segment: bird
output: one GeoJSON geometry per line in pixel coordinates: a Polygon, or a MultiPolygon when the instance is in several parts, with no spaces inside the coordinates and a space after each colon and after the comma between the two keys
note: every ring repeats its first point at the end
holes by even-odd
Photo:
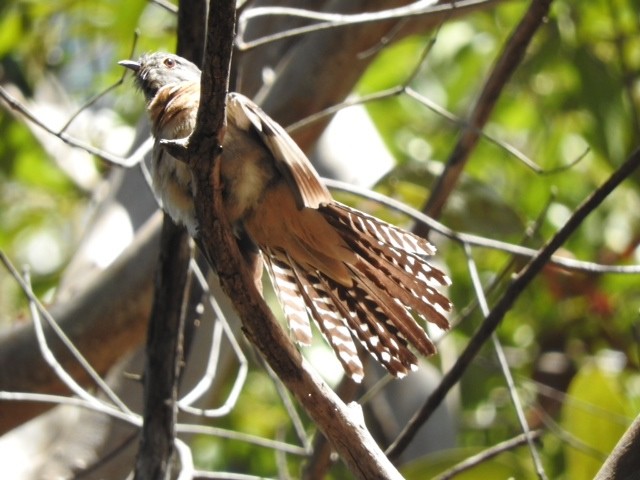
{"type": "MultiPolygon", "coordinates": [[[[311,318],[335,353],[345,372],[358,384],[364,377],[363,357],[358,349],[360,344],[391,374],[399,378],[418,368],[418,359],[412,348],[425,357],[434,354],[437,349],[417,319],[432,323],[443,329],[449,329],[447,316],[453,305],[439,289],[451,285],[448,276],[426,260],[437,252],[430,242],[403,229],[334,200],[307,157],[284,129],[248,98],[239,93],[229,92],[226,98],[226,126],[220,159],[223,209],[238,238],[247,238],[259,251],[289,325],[291,335],[298,344],[308,347],[312,340],[311,318]]],[[[187,138],[194,130],[199,102],[201,72],[195,64],[177,55],[161,52],[143,54],[138,60],[124,60],[117,63],[134,72],[135,82],[145,97],[152,133],[155,139],[151,165],[152,188],[161,206],[177,224],[184,225],[192,236],[197,238],[199,228],[194,205],[196,183],[189,166],[171,156],[159,141],[187,138]]]]}

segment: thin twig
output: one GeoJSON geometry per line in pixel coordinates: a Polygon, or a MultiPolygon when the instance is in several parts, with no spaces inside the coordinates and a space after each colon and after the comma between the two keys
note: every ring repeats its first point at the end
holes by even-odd
{"type": "Polygon", "coordinates": [[[525,154],[514,146],[484,131],[484,125],[480,126],[471,124],[467,121],[455,115],[419,93],[412,88],[408,86],[404,90],[405,94],[417,101],[430,110],[446,119],[455,125],[463,128],[464,132],[472,133],[481,137],[492,143],[520,161],[527,167],[534,172],[540,175],[551,175],[563,172],[572,168],[585,158],[589,152],[588,148],[574,159],[567,161],[565,165],[548,169],[543,169],[525,154]]]}
{"type": "MultiPolygon", "coordinates": [[[[104,403],[98,403],[74,397],[26,392],[14,392],[0,391],[0,401],[18,401],[47,403],[57,405],[64,405],[82,408],[106,415],[135,427],[142,427],[142,417],[133,413],[129,414],[104,403]]],[[[278,449],[290,454],[301,456],[308,456],[307,448],[279,441],[267,439],[259,436],[221,428],[194,424],[177,423],[176,428],[177,433],[205,435],[220,438],[242,442],[270,449],[278,449]]]]}
{"type": "Polygon", "coordinates": [[[298,8],[280,7],[258,7],[246,10],[241,16],[238,23],[238,36],[236,43],[240,51],[247,51],[269,43],[280,41],[294,37],[325,30],[363,24],[381,22],[392,20],[446,13],[455,10],[476,8],[480,5],[493,2],[490,0],[470,0],[452,1],[443,5],[434,0],[419,0],[408,5],[370,13],[346,14],[338,14],[312,11],[298,8]],[[310,20],[315,20],[319,23],[290,29],[286,31],[268,35],[255,40],[246,42],[243,36],[248,21],[259,16],[273,16],[275,15],[290,16],[310,20]]]}
{"type": "MultiPolygon", "coordinates": [[[[69,118],[62,128],[58,132],[58,136],[64,133],[78,116],[84,111],[123,83],[126,75],[126,70],[123,69],[120,79],[104,90],[95,95],[87,101],[73,114],[69,118]]],[[[138,31],[135,31],[130,54],[130,58],[133,57],[139,36],[138,31]]]]}
{"type": "MultiPolygon", "coordinates": [[[[19,401],[40,402],[77,407],[104,414],[135,427],[141,427],[143,418],[136,414],[128,414],[104,403],[100,404],[73,397],[25,392],[12,392],[0,391],[0,400],[9,401],[19,401]]],[[[267,439],[259,436],[221,428],[192,424],[179,424],[175,425],[178,433],[205,435],[230,440],[238,441],[270,449],[277,449],[287,453],[299,456],[305,456],[309,453],[305,448],[280,441],[267,439]]]]}
{"type": "Polygon", "coordinates": [[[277,393],[281,400],[282,404],[290,419],[295,432],[298,438],[304,446],[307,452],[311,452],[312,447],[311,442],[305,430],[304,425],[286,388],[271,367],[261,359],[267,372],[273,383],[277,393]]]}
{"type": "MultiPolygon", "coordinates": [[[[49,313],[46,308],[42,305],[29,286],[19,274],[17,270],[4,253],[0,250],[0,260],[18,284],[29,301],[30,305],[35,306],[40,314],[36,316],[35,321],[39,320],[41,314],[48,324],[82,368],[97,385],[106,396],[125,414],[132,414],[131,410],[127,407],[93,368],[49,313]]],[[[59,365],[52,353],[46,356],[45,360],[52,362],[51,365],[59,365]]],[[[75,383],[65,371],[64,378],[69,381],[75,383]]],[[[46,345],[46,341],[43,340],[41,345],[46,345]]],[[[44,351],[50,351],[47,345],[44,351]]],[[[60,370],[64,372],[64,370],[60,365],[60,370]]]]}
{"type": "MultiPolygon", "coordinates": [[[[543,480],[547,479],[537,448],[534,443],[534,439],[529,428],[515,384],[501,344],[494,331],[491,336],[494,348],[513,403],[522,431],[526,438],[532,458],[534,466],[539,478],[543,480]]],[[[465,244],[465,253],[467,257],[468,268],[473,287],[483,315],[486,318],[489,314],[489,308],[475,263],[469,246],[465,244]]]]}
{"type": "Polygon", "coordinates": [[[632,418],[621,413],[611,411],[610,409],[599,406],[576,397],[537,381],[532,381],[529,377],[522,381],[526,381],[534,385],[533,391],[538,394],[555,400],[563,404],[601,418],[606,418],[607,421],[615,423],[621,426],[627,426],[632,418]]]}
{"type": "MultiPolygon", "coordinates": [[[[275,459],[278,475],[279,480],[293,480],[289,472],[287,457],[286,453],[278,450],[274,452],[275,459]]],[[[286,430],[283,425],[282,427],[278,428],[276,434],[276,439],[280,441],[284,440],[286,434],[286,430]]]]}
{"type": "Polygon", "coordinates": [[[60,132],[44,123],[34,114],[4,88],[0,85],[0,98],[13,110],[17,111],[30,122],[71,146],[79,148],[91,154],[112,165],[128,168],[132,167],[140,163],[146,154],[152,150],[153,142],[151,138],[144,142],[131,156],[126,159],[93,146],[83,141],[69,135],[65,131],[60,132]]]}
{"type": "MultiPolygon", "coordinates": [[[[458,243],[497,250],[524,258],[532,258],[540,252],[534,249],[471,234],[459,232],[452,229],[404,203],[369,189],[357,186],[349,183],[328,178],[323,178],[324,182],[329,188],[357,195],[385,206],[408,216],[417,222],[442,235],[458,243]]],[[[567,269],[592,273],[633,274],[640,274],[640,265],[606,265],[573,259],[561,256],[551,256],[549,262],[567,269]]]]}
{"type": "Polygon", "coordinates": [[[104,403],[88,401],[80,398],[57,395],[35,393],[29,392],[14,392],[0,391],[0,400],[7,401],[41,402],[56,405],[65,405],[83,408],[92,411],[104,414],[133,426],[140,427],[142,424],[142,419],[139,415],[131,413],[127,413],[108,405],[104,403]]]}
{"type": "MultiPolygon", "coordinates": [[[[504,283],[507,276],[511,274],[520,261],[518,257],[514,255],[508,259],[507,263],[492,275],[491,281],[486,288],[486,296],[494,292],[498,287],[504,283]]],[[[518,244],[522,245],[529,241],[539,230],[547,214],[549,208],[556,196],[552,194],[548,199],[534,221],[525,229],[525,233],[518,244]]],[[[475,296],[465,307],[460,309],[451,320],[452,327],[454,327],[465,319],[471,316],[480,303],[475,296]]],[[[469,243],[463,243],[465,250],[469,247],[469,243]]],[[[550,262],[553,262],[553,256],[550,262]]]]}
{"type": "Polygon", "coordinates": [[[505,452],[512,450],[521,446],[527,444],[529,437],[537,440],[541,437],[543,432],[538,430],[530,432],[530,435],[521,434],[511,439],[499,443],[475,455],[469,457],[445,471],[433,478],[433,480],[449,480],[454,477],[463,472],[471,469],[505,452]]]}
{"type": "Polygon", "coordinates": [[[277,440],[272,440],[260,436],[243,433],[237,431],[203,425],[189,424],[177,424],[177,433],[207,435],[237,441],[248,443],[253,445],[275,450],[280,450],[286,453],[301,456],[307,456],[308,452],[306,448],[277,440]]]}
{"type": "Polygon", "coordinates": [[[203,273],[196,261],[192,258],[191,266],[195,279],[206,293],[207,298],[216,318],[216,322],[213,328],[212,345],[209,349],[209,356],[205,373],[196,386],[181,398],[178,404],[180,409],[186,412],[211,417],[218,417],[226,415],[234,408],[245,383],[248,372],[248,362],[226,318],[215,297],[209,292],[207,283],[203,273]],[[223,332],[226,336],[239,364],[237,375],[232,387],[223,405],[217,408],[203,409],[196,408],[190,405],[198,399],[210,388],[216,375],[218,358],[220,354],[220,343],[223,332]]]}
{"type": "Polygon", "coordinates": [[[577,436],[569,432],[562,426],[550,415],[544,409],[539,409],[538,413],[540,416],[544,425],[549,431],[560,439],[564,444],[573,449],[577,450],[586,455],[599,461],[604,461],[606,458],[606,453],[587,443],[577,436]]]}
{"type": "Polygon", "coordinates": [[[371,103],[381,100],[400,96],[404,94],[418,102],[433,112],[460,128],[472,130],[479,135],[497,146],[523,163],[537,174],[548,175],[565,171],[573,167],[585,157],[587,152],[583,153],[575,159],[560,167],[544,170],[525,154],[514,146],[493,136],[481,129],[475,129],[464,120],[419,93],[409,86],[412,77],[417,71],[419,64],[413,74],[408,77],[404,84],[380,91],[358,97],[348,98],[344,101],[321,110],[289,125],[286,130],[292,135],[314,123],[327,119],[338,112],[349,107],[371,103]]]}
{"type": "Polygon", "coordinates": [[[180,468],[177,480],[192,480],[195,474],[195,471],[193,457],[190,447],[180,439],[176,438],[174,442],[176,452],[177,452],[180,463],[180,468]]]}
{"type": "MultiPolygon", "coordinates": [[[[95,396],[82,387],[73,378],[62,366],[58,361],[48,345],[44,331],[41,317],[37,305],[32,299],[28,299],[29,308],[39,346],[42,356],[45,361],[54,371],[71,392],[80,398],[88,402],[104,403],[95,396]]],[[[31,293],[31,280],[29,272],[26,268],[23,274],[23,280],[31,293]]],[[[119,402],[118,406],[127,413],[131,413],[115,394],[112,392],[115,399],[119,402]]]]}
{"type": "Polygon", "coordinates": [[[176,14],[178,13],[178,6],[174,5],[174,4],[167,0],[149,0],[150,3],[155,4],[167,11],[171,13],[176,14]]]}
{"type": "Polygon", "coordinates": [[[640,166],[640,149],[638,149],[611,175],[607,181],[593,192],[575,211],[566,223],[545,245],[514,278],[479,328],[474,334],[467,346],[449,372],[443,377],[442,381],[423,406],[412,418],[387,451],[390,458],[396,458],[406,447],[442,401],[450,389],[458,382],[481,348],[498,326],[501,321],[523,291],[542,269],[557,249],[561,247],[591,212],[601,204],[614,189],[640,166]]]}
{"type": "Polygon", "coordinates": [[[271,480],[270,478],[266,477],[240,473],[228,472],[223,471],[221,472],[195,471],[193,479],[195,480],[199,479],[230,480],[271,480]]]}

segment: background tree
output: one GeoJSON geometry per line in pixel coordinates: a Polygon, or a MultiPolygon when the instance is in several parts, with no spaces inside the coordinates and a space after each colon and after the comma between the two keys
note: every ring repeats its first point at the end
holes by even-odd
{"type": "MultiPolygon", "coordinates": [[[[545,24],[534,19],[546,2],[456,2],[455,10],[410,16],[412,3],[401,18],[344,26],[355,17],[303,19],[288,12],[258,10],[261,1],[243,5],[232,87],[258,99],[268,113],[292,130],[297,141],[309,152],[324,175],[352,180],[437,217],[449,228],[478,236],[447,239],[447,231],[431,225],[429,231],[454,282],[450,294],[456,306],[455,328],[439,342],[440,355],[426,363],[420,375],[432,373],[430,390],[439,385],[439,371],[449,372],[486,314],[481,284],[491,308],[516,299],[510,278],[527,264],[527,256],[503,243],[494,249],[479,247],[490,239],[530,247],[533,255],[576,214],[579,204],[613,173],[631,169],[638,137],[638,19],[636,2],[603,0],[578,5],[555,1],[545,24]],[[301,126],[294,123],[341,102],[351,93],[362,99],[383,141],[371,151],[372,135],[352,108],[344,108],[320,142],[316,143],[331,116],[301,126]],[[279,31],[330,21],[338,22],[319,32],[309,32],[256,46],[245,43],[279,31]]],[[[521,445],[519,418],[510,397],[518,397],[530,428],[544,430],[536,455],[549,478],[592,478],[637,412],[637,179],[634,173],[605,200],[566,241],[561,241],[564,265],[547,266],[519,296],[501,323],[492,349],[483,349],[448,396],[446,406],[419,431],[427,436],[413,441],[402,459],[396,446],[390,452],[407,478],[427,478],[487,447],[512,438],[521,445]],[[516,388],[509,389],[498,357],[510,366],[516,388]]],[[[123,371],[140,374],[142,365],[121,362],[143,342],[151,306],[153,272],[158,258],[159,219],[146,221],[156,209],[139,170],[114,168],[25,120],[4,97],[2,112],[0,246],[16,264],[30,264],[35,293],[51,302],[50,310],[99,373],[120,384],[126,405],[141,397],[137,382],[124,379],[123,371]]],[[[175,50],[177,17],[169,6],[146,2],[50,3],[14,1],[0,7],[0,52],[3,89],[61,137],[78,139],[94,148],[122,156],[146,139],[145,127],[132,128],[143,115],[141,101],[128,83],[94,102],[63,128],[84,102],[123,76],[115,61],[129,57],[134,29],[141,33],[134,51],[175,50]]],[[[311,445],[304,432],[313,428],[307,419],[280,426],[291,413],[279,403],[277,389],[244,344],[252,367],[240,392],[245,362],[224,339],[210,397],[197,406],[221,405],[230,391],[241,393],[226,417],[207,422],[234,431],[287,440],[289,446],[275,450],[208,436],[188,437],[198,468],[268,476],[297,472],[311,445]]],[[[138,430],[68,406],[48,415],[59,443],[46,449],[43,464],[25,460],[35,478],[40,473],[125,465],[113,478],[132,468],[138,430]]],[[[25,306],[15,278],[0,276],[2,318],[9,325],[0,350],[0,391],[63,393],[67,390],[42,359],[31,322],[21,320],[25,306]]],[[[368,424],[384,448],[392,443],[409,418],[428,398],[425,377],[417,375],[365,396],[368,424]]],[[[469,476],[535,476],[531,450],[521,448],[481,464],[469,476]]],[[[208,350],[205,313],[199,331],[186,330],[189,356],[183,388],[201,376],[208,350]]],[[[414,220],[376,201],[350,193],[339,194],[341,200],[408,227],[414,220]]],[[[43,410],[42,403],[3,402],[0,419],[4,432],[43,410]]],[[[304,3],[314,11],[354,13],[370,9],[369,2],[337,1],[304,3]]],[[[64,368],[82,382],[89,381],[59,343],[49,342],[64,368]]],[[[311,478],[323,471],[318,440],[306,473],[311,478]]],[[[308,353],[317,368],[329,362],[321,342],[308,353]]],[[[35,446],[35,439],[25,427],[11,434],[35,446]]],[[[5,437],[0,453],[17,458],[5,437]]],[[[332,365],[324,374],[335,383],[339,368],[332,365]]],[[[184,2],[183,13],[197,11],[198,2],[184,2]]],[[[400,7],[404,2],[388,1],[376,8],[400,7]]],[[[192,291],[194,309],[201,297],[196,287],[192,291]]],[[[338,465],[331,475],[343,476],[338,465]]]]}

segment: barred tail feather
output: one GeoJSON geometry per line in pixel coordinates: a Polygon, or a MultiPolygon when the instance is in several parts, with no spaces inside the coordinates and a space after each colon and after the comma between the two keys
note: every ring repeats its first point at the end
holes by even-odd
{"type": "Polygon", "coordinates": [[[371,216],[335,202],[321,208],[326,218],[340,233],[343,238],[349,245],[370,267],[360,268],[368,279],[380,286],[384,286],[391,295],[423,319],[433,323],[444,329],[448,329],[449,325],[445,315],[451,308],[451,302],[436,290],[436,286],[450,286],[450,280],[444,273],[428,263],[424,256],[435,254],[435,248],[428,241],[371,216]]]}
{"type": "Polygon", "coordinates": [[[358,285],[379,305],[379,309],[384,313],[387,320],[385,323],[389,323],[395,327],[401,335],[423,355],[431,355],[435,353],[435,347],[424,330],[413,318],[405,308],[403,298],[413,299],[406,291],[402,290],[394,280],[380,274],[376,275],[372,270],[370,265],[361,261],[354,269],[354,277],[358,278],[358,285]]]}
{"type": "Polygon", "coordinates": [[[302,270],[290,259],[291,263],[310,314],[316,322],[323,335],[334,351],[343,368],[353,380],[359,383],[364,377],[364,368],[360,358],[350,330],[347,325],[343,314],[333,300],[320,279],[320,275],[312,274],[302,270]]]}
{"type": "Polygon", "coordinates": [[[397,299],[405,306],[409,308],[424,320],[429,321],[444,329],[449,327],[445,314],[450,308],[450,301],[432,286],[434,277],[425,277],[436,271],[438,276],[444,274],[427,263],[425,259],[417,257],[384,245],[380,246],[376,244],[369,238],[361,236],[355,239],[350,239],[350,245],[364,261],[364,267],[360,267],[368,278],[391,293],[392,297],[397,299]],[[428,268],[431,272],[425,273],[428,268]]]}
{"type": "Polygon", "coordinates": [[[312,336],[312,332],[307,313],[305,301],[304,301],[295,275],[290,266],[284,259],[280,258],[269,250],[264,250],[264,262],[270,277],[274,289],[288,322],[293,337],[299,344],[307,346],[311,344],[312,336]]]}
{"type": "Polygon", "coordinates": [[[421,255],[431,256],[436,253],[435,247],[427,240],[412,233],[383,221],[377,218],[360,211],[347,206],[338,202],[331,202],[333,203],[323,205],[320,209],[328,213],[329,218],[334,218],[348,226],[352,229],[398,249],[410,253],[421,255]]]}
{"type": "Polygon", "coordinates": [[[366,291],[358,287],[348,289],[321,274],[322,281],[326,283],[328,291],[334,303],[342,313],[352,332],[371,355],[392,374],[398,377],[403,377],[408,371],[417,369],[417,358],[408,348],[407,341],[388,320],[386,313],[380,310],[378,303],[368,295],[366,291]]]}
{"type": "MultiPolygon", "coordinates": [[[[399,377],[417,368],[417,358],[409,347],[414,347],[421,355],[432,355],[436,350],[423,327],[417,323],[411,313],[444,329],[450,328],[445,315],[451,308],[449,300],[437,291],[436,287],[449,285],[450,281],[444,273],[429,264],[424,257],[435,254],[435,249],[428,241],[387,223],[341,204],[335,202],[321,205],[317,210],[355,255],[343,264],[353,285],[347,286],[342,277],[331,272],[314,268],[308,263],[297,263],[292,253],[263,247],[267,266],[293,335],[299,343],[308,344],[311,338],[310,316],[314,320],[336,354],[344,369],[355,381],[360,381],[364,375],[363,366],[354,341],[356,338],[372,356],[392,374],[399,377]]],[[[299,246],[305,247],[301,236],[299,246]]]]}
{"type": "Polygon", "coordinates": [[[304,271],[284,252],[265,249],[265,262],[278,298],[289,324],[290,330],[295,342],[308,347],[311,343],[312,334],[309,317],[313,318],[325,338],[334,351],[343,368],[354,381],[359,382],[364,378],[364,369],[349,329],[346,324],[341,313],[333,303],[330,296],[325,290],[325,286],[316,275],[304,271]]]}

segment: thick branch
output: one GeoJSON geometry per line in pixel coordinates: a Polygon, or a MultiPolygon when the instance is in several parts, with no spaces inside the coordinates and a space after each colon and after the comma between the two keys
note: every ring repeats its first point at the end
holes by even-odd
{"type": "Polygon", "coordinates": [[[263,300],[253,281],[253,273],[246,266],[224,212],[220,179],[220,164],[216,160],[222,124],[220,116],[225,110],[212,111],[211,106],[224,104],[234,22],[235,1],[211,1],[207,41],[202,83],[202,91],[220,98],[202,99],[198,119],[203,124],[197,126],[189,143],[189,163],[193,166],[197,184],[195,204],[200,228],[198,241],[219,276],[222,288],[229,295],[242,320],[244,332],[330,441],[353,473],[359,478],[375,479],[402,478],[377,446],[364,426],[362,418],[342,403],[333,391],[310,370],[263,300]],[[216,124],[216,131],[207,129],[216,124]],[[222,85],[210,85],[222,81],[222,85]],[[229,47],[220,44],[226,41],[229,47]]]}
{"type": "Polygon", "coordinates": [[[136,461],[135,478],[139,480],[151,480],[168,478],[174,447],[178,379],[182,360],[182,345],[184,321],[183,310],[184,299],[188,298],[188,267],[191,250],[183,228],[175,226],[169,217],[165,214],[161,240],[161,249],[154,296],[154,302],[147,335],[147,341],[144,386],[144,419],[139,450],[136,461]]]}
{"type": "MultiPolygon", "coordinates": [[[[140,480],[155,480],[169,477],[176,433],[178,383],[184,359],[183,340],[191,280],[189,265],[191,257],[191,248],[186,230],[175,225],[165,212],[161,240],[161,247],[155,287],[153,308],[148,330],[147,339],[144,385],[144,419],[135,469],[135,479],[140,480]]],[[[202,48],[204,36],[206,4],[204,0],[183,0],[180,4],[178,20],[178,54],[199,63],[203,52],[202,48]]]]}
{"type": "MultiPolygon", "coordinates": [[[[111,366],[125,354],[140,344],[144,337],[146,324],[145,319],[149,317],[152,292],[151,273],[155,267],[158,251],[160,216],[156,216],[140,231],[134,243],[104,272],[70,300],[52,307],[49,311],[72,341],[98,373],[105,374],[111,366]]],[[[0,391],[33,392],[55,394],[67,394],[68,389],[45,363],[40,353],[32,324],[25,324],[10,331],[0,339],[0,364],[12,367],[0,369],[0,391]]],[[[4,433],[50,408],[48,404],[17,402],[3,402],[0,418],[0,433],[4,433]]],[[[88,377],[60,342],[56,342],[47,328],[47,340],[54,354],[64,369],[83,385],[90,383],[88,377]]]]}
{"type": "Polygon", "coordinates": [[[601,468],[594,480],[620,480],[638,478],[640,475],[640,457],[638,454],[640,447],[640,416],[638,416],[622,437],[601,468]]]}

